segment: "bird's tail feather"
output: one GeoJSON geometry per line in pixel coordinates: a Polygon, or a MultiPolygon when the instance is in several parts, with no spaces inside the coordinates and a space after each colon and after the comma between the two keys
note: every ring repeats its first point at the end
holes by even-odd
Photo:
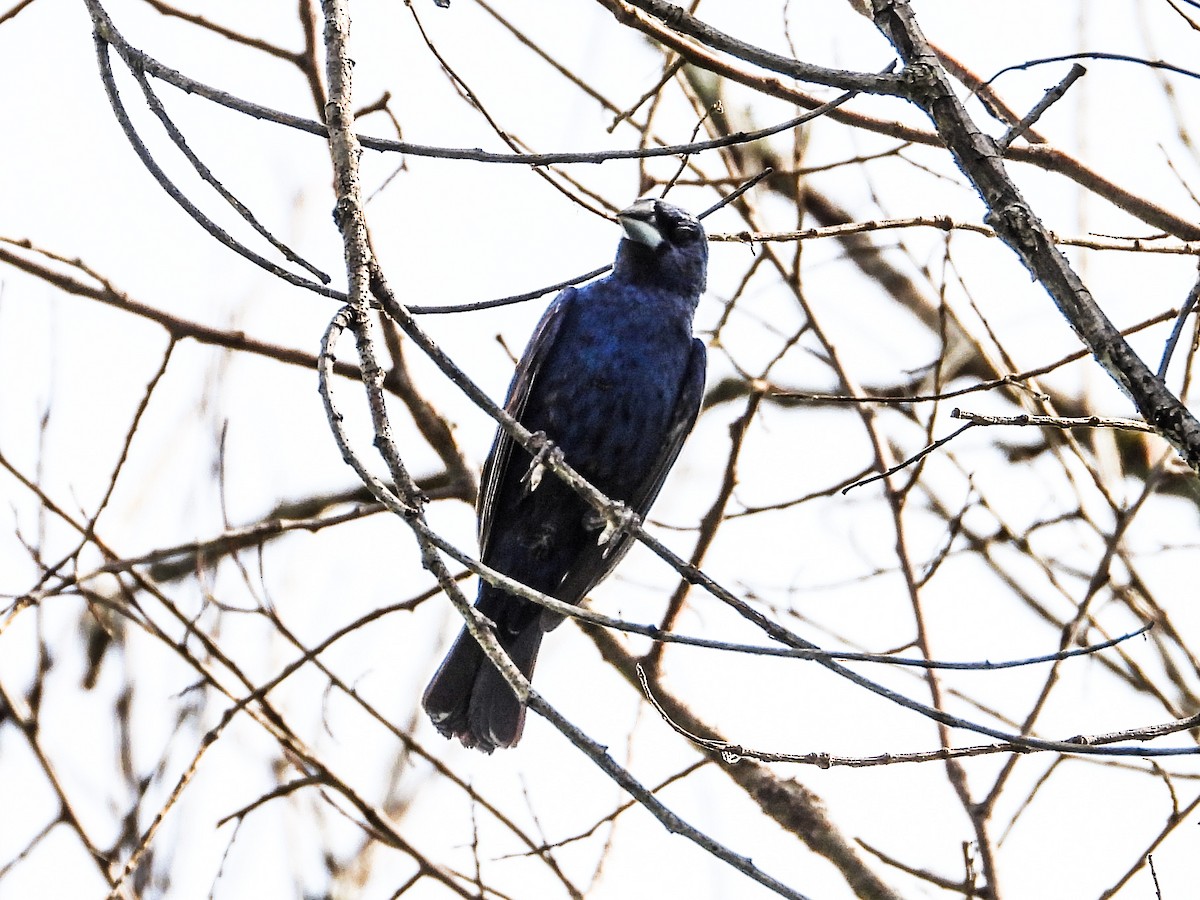
{"type": "MultiPolygon", "coordinates": [[[[444,737],[457,737],[465,746],[478,748],[489,753],[497,747],[510,747],[516,744],[523,730],[525,709],[498,670],[487,658],[474,638],[464,628],[424,693],[423,706],[438,730],[444,737]]],[[[527,679],[532,677],[543,634],[535,619],[510,638],[502,638],[501,643],[517,667],[527,679]]]]}

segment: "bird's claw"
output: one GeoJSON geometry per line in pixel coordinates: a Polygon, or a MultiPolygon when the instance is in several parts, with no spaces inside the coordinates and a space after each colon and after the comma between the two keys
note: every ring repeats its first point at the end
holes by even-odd
{"type": "Polygon", "coordinates": [[[632,533],[640,523],[640,516],[622,502],[615,502],[610,508],[603,513],[604,528],[597,540],[598,546],[605,547],[604,557],[608,557],[621,542],[620,537],[632,533]]]}
{"type": "Polygon", "coordinates": [[[560,448],[550,440],[544,432],[539,431],[532,434],[532,440],[540,446],[527,471],[522,478],[522,482],[528,482],[530,494],[536,490],[540,484],[547,467],[547,463],[560,463],[564,460],[564,456],[560,448]]]}

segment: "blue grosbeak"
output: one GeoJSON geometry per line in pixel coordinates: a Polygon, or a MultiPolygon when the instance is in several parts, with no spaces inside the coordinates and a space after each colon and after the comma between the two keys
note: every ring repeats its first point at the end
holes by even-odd
{"type": "MultiPolygon", "coordinates": [[[[611,275],[577,289],[567,288],[550,304],[521,358],[507,395],[506,410],[532,432],[544,432],[582,476],[611,498],[644,516],[659,491],[697,417],[703,393],[706,354],[703,343],[692,336],[693,315],[706,283],[707,240],[699,220],[680,208],[660,200],[642,199],[616,216],[624,232],[611,275]]],[[[610,572],[631,545],[630,535],[619,533],[601,545],[605,520],[556,476],[542,477],[501,429],[484,466],[478,513],[481,559],[485,564],[532,588],[574,605],[610,572]]],[[[516,744],[523,729],[524,707],[476,642],[464,628],[424,693],[423,706],[440,733],[486,752],[516,744]]],[[[496,637],[522,674],[531,677],[543,634],[559,624],[561,617],[481,581],[476,607],[495,624],[496,637]]]]}

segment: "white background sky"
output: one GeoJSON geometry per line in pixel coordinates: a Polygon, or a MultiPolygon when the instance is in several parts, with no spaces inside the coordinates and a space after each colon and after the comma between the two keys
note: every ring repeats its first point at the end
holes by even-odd
{"type": "MultiPolygon", "coordinates": [[[[180,316],[314,352],[334,304],[274,280],[204,235],[143,171],[114,121],[97,74],[89,20],[81,1],[39,0],[0,29],[0,234],[86,261],[132,297],[180,316]]],[[[124,555],[217,534],[223,525],[214,438],[226,427],[225,514],[233,525],[251,522],[278,501],[351,484],[324,421],[313,373],[182,342],[152,404],[101,532],[124,555]]],[[[6,269],[0,271],[0,452],[62,501],[91,511],[102,494],[138,397],[160,361],[165,339],[160,328],[6,269]]],[[[617,229],[569,205],[527,169],[416,159],[368,208],[377,249],[404,301],[420,305],[494,298],[555,282],[611,260],[617,229]]],[[[716,578],[786,600],[789,589],[811,592],[804,609],[820,626],[882,650],[910,637],[910,610],[894,574],[858,583],[858,574],[889,563],[891,534],[867,487],[796,524],[729,526],[705,566],[716,578]]],[[[935,747],[933,727],[808,666],[686,651],[671,656],[671,682],[685,686],[698,711],[750,746],[864,755],[935,747]]],[[[1163,797],[1147,798],[1149,779],[1106,775],[1098,791],[1094,766],[1069,761],[1003,847],[1025,870],[1007,869],[1008,897],[1091,897],[1126,867],[1162,819],[1163,797]]],[[[1022,59],[1094,49],[1194,61],[1197,37],[1162,2],[945,2],[914,4],[929,38],[985,76],[1022,59]]],[[[324,141],[240,116],[163,86],[160,93],[199,156],[285,241],[343,282],[324,141]]],[[[429,584],[402,524],[379,517],[313,536],[298,534],[271,546],[250,580],[307,643],[374,608],[412,596],[429,584]]],[[[1178,177],[1200,185],[1196,156],[1175,131],[1153,73],[1126,64],[1097,64],[1038,128],[1103,174],[1187,217],[1196,211],[1178,177]]],[[[632,146],[631,131],[603,132],[610,119],[525,53],[469,0],[444,10],[413,0],[432,38],[501,124],[540,151],[632,146]]],[[[0,682],[15,692],[28,685],[38,633],[54,649],[60,697],[47,696],[43,738],[60,752],[55,764],[104,844],[117,790],[106,782],[114,737],[106,717],[119,683],[110,667],[94,695],[78,691],[77,610],[62,599],[0,633],[0,682]]],[[[969,831],[937,765],[791,773],[825,798],[845,832],[952,874],[969,831]]],[[[398,2],[353,4],[356,107],[390,90],[408,141],[498,149],[488,127],[453,95],[398,2]]],[[[650,784],[685,765],[691,753],[598,666],[594,648],[567,626],[546,641],[536,686],[650,784]]],[[[532,808],[548,836],[584,828],[615,803],[616,789],[546,724],[532,716],[520,750],[490,757],[451,751],[452,766],[506,810],[532,808]]],[[[273,742],[244,720],[211,751],[159,840],[175,850],[170,897],[206,897],[232,830],[214,823],[272,787],[273,742]]],[[[185,74],[275,108],[311,117],[311,99],[294,69],[165,19],[134,0],[112,0],[105,6],[131,43],[185,74]]],[[[382,620],[334,647],[326,660],[396,723],[409,723],[434,662],[455,628],[448,602],[382,620]]],[[[321,846],[348,853],[359,833],[325,808],[323,838],[310,826],[316,795],[271,805],[248,819],[227,860],[216,897],[295,897],[288,870],[319,884],[321,846]]],[[[849,897],[836,872],[770,824],[711,769],[663,795],[677,812],[812,898],[849,897]]],[[[593,896],[766,897],[766,893],[635,810],[616,829],[613,865],[593,896]]],[[[583,0],[505,3],[507,13],[623,104],[656,79],[661,58],[583,0]]],[[[868,385],[930,362],[937,350],[924,334],[873,315],[831,241],[808,250],[806,288],[840,333],[839,347],[868,385]]],[[[869,461],[841,439],[844,422],[765,410],[762,441],[746,451],[744,503],[820,489],[869,461]]],[[[1049,362],[1078,344],[1011,255],[966,234],[955,245],[993,325],[1022,368],[1049,362]]],[[[967,567],[930,590],[941,657],[1000,658],[1053,651],[1053,639],[967,567]]],[[[277,692],[279,703],[344,778],[373,795],[387,782],[395,742],[344,702],[321,709],[323,681],[302,672],[277,692]]],[[[141,772],[167,758],[159,798],[195,751],[195,733],[171,737],[181,692],[195,679],[168,650],[136,636],[129,645],[141,772]]],[[[972,192],[897,164],[829,174],[820,186],[863,218],[941,213],[976,222],[983,213],[972,192]]],[[[1193,261],[1089,256],[1080,269],[1113,321],[1127,325],[1182,301],[1195,276],[1193,261]]],[[[518,351],[544,304],[422,323],[491,395],[501,397],[512,367],[495,334],[518,351]]],[[[877,72],[893,57],[886,43],[842,1],[793,2],[790,34],[804,60],[877,72]]],[[[1056,698],[1049,736],[1102,732],[1164,719],[1160,708],[1107,690],[1102,671],[1083,661],[1056,698]]],[[[664,524],[693,522],[712,500],[734,408],[703,418],[652,516],[664,524]]],[[[1177,594],[1176,625],[1195,634],[1195,505],[1165,502],[1130,542],[1183,544],[1147,569],[1161,595],[1177,594]]],[[[4,727],[0,739],[0,862],[54,815],[23,738],[4,727]]],[[[99,879],[63,829],[0,882],[0,897],[103,897],[99,879]]],[[[1063,502],[1068,486],[1038,470],[1011,471],[981,429],[955,449],[984,485],[1001,485],[1014,522],[1030,522],[1063,502]]],[[[1049,174],[1016,165],[1017,180],[1054,231],[1140,233],[1149,230],[1049,174]]],[[[462,798],[439,781],[412,779],[414,841],[433,857],[468,870],[471,821],[462,798]]],[[[651,622],[674,575],[639,547],[596,597],[605,611],[651,622]]],[[[24,591],[37,577],[13,530],[32,540],[41,526],[28,494],[0,474],[0,593],[24,591]]],[[[759,286],[727,348],[751,368],[778,346],[750,312],[787,332],[799,319],[783,292],[759,286]]],[[[192,7],[213,20],[299,48],[291,2],[209,2],[192,7]]],[[[494,426],[413,353],[411,363],[477,465],[494,426]]],[[[743,39],[786,53],[777,9],[707,0],[700,15],[743,39]]],[[[222,642],[263,679],[293,656],[253,619],[230,617],[222,642]]],[[[1155,855],[1164,898],[1191,897],[1196,879],[1197,827],[1187,823],[1155,855]]],[[[711,327],[744,268],[745,246],[716,243],[697,328],[711,327]]],[[[974,676],[969,689],[998,706],[1022,710],[1043,675],[1022,671],[974,676]]],[[[119,82],[154,152],[209,213],[223,214],[156,133],[124,72],[119,82]]],[[[634,199],[637,166],[616,161],[570,171],[614,203],[634,199]]],[[[810,166],[891,144],[818,124],[812,134],[810,166]]],[[[1066,72],[1066,63],[1006,76],[998,85],[1015,108],[1025,109],[1066,72]]],[[[754,641],[754,631],[711,603],[696,603],[680,628],[754,641]]],[[[1096,367],[1074,367],[1060,384],[1086,384],[1098,413],[1133,412],[1096,367]]],[[[431,526],[472,549],[474,514],[459,502],[431,506],[431,526]]],[[[532,866],[491,861],[488,869],[518,897],[544,896],[532,866]]],[[[382,850],[365,897],[386,897],[406,876],[408,861],[382,850]]],[[[365,455],[370,443],[355,386],[343,381],[339,394],[365,455]]],[[[367,152],[362,173],[369,194],[391,174],[397,160],[367,152]]],[[[222,567],[211,592],[246,603],[238,571],[222,567]]],[[[760,127],[795,114],[784,103],[755,100],[752,118],[760,127]]],[[[1200,81],[1173,78],[1180,110],[1200,110],[1200,81]]],[[[858,98],[852,107],[919,122],[897,102],[858,98]]],[[[695,124],[681,106],[658,124],[681,143],[695,124]]],[[[806,388],[823,369],[801,358],[782,373],[806,388]]],[[[923,264],[941,255],[940,235],[911,238],[923,264]]],[[[907,675],[869,672],[921,698],[925,688],[907,675]]],[[[433,472],[435,457],[412,440],[411,471],[433,472]]],[[[1063,545],[1060,555],[1094,566],[1094,546],[1063,545]]],[[[661,538],[686,556],[692,535],[660,527],[661,538]]],[[[584,843],[561,857],[586,868],[597,846],[584,843]]],[[[713,195],[681,189],[673,199],[700,210],[713,195]]],[[[728,210],[705,222],[712,232],[743,227],[728,210]]],[[[1164,331],[1135,344],[1155,364],[1164,331]]],[[[998,398],[979,397],[976,412],[1011,412],[998,398]]],[[[47,547],[67,548],[65,531],[49,522],[47,547]]],[[[1121,897],[1154,896],[1144,874],[1121,897]]],[[[940,524],[912,532],[935,550],[940,524]]],[[[1002,763],[998,757],[967,764],[980,777],[1002,763]]],[[[417,736],[431,746],[440,740],[418,715],[417,736]]],[[[197,604],[196,586],[175,589],[183,607],[197,604]]],[[[710,381],[731,369],[714,353],[710,381]]],[[[1049,760],[1021,768],[1032,784],[1049,760]]],[[[411,896],[443,896],[430,882],[411,896]]],[[[763,207],[789,228],[788,210],[763,207]]],[[[943,167],[932,150],[911,157],[943,167]]]]}

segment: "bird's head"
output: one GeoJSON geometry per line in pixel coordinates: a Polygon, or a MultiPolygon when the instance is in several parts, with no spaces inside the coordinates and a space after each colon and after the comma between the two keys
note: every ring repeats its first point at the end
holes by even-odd
{"type": "Polygon", "coordinates": [[[698,298],[705,288],[708,251],[707,240],[702,226],[694,216],[681,208],[661,200],[647,198],[636,201],[633,205],[617,214],[617,219],[626,235],[619,245],[614,269],[615,275],[635,283],[659,286],[676,291],[686,296],[698,298]]]}

